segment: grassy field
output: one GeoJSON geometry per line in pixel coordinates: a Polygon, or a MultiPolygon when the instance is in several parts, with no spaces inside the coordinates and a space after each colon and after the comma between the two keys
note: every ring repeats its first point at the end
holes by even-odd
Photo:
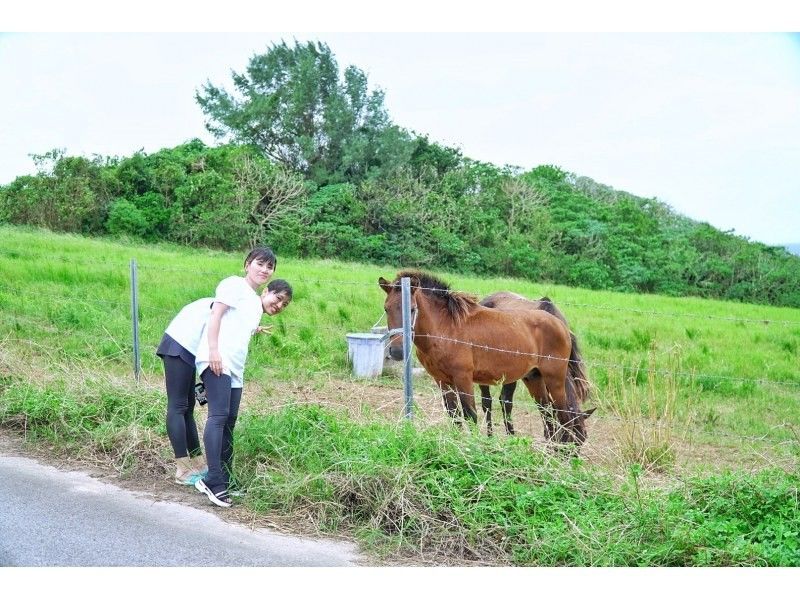
{"type": "MultiPolygon", "coordinates": [[[[532,399],[518,390],[514,411],[517,439],[458,431],[443,417],[440,401],[427,375],[415,377],[416,417],[410,426],[401,421],[402,385],[394,370],[370,382],[351,378],[344,334],[367,330],[381,319],[383,296],[377,277],[391,278],[401,268],[280,257],[276,275],[294,284],[294,303],[274,321],[274,334],[254,339],[249,357],[244,416],[237,430],[237,474],[249,489],[245,507],[260,512],[300,513],[323,531],[348,531],[376,551],[527,564],[715,564],[800,564],[800,516],[797,505],[800,405],[800,310],[692,299],[600,292],[511,279],[485,279],[439,273],[453,288],[481,295],[507,289],[534,298],[547,294],[565,314],[579,340],[595,389],[589,441],[575,461],[559,459],[542,450],[541,425],[532,399]]],[[[212,293],[222,277],[241,273],[242,255],[172,246],[116,242],[0,226],[0,421],[69,451],[102,456],[127,474],[164,475],[169,453],[162,419],[165,403],[161,365],[153,352],[169,320],[184,303],[212,293]],[[129,263],[137,259],[143,376],[139,384],[133,382],[129,263]]]]}

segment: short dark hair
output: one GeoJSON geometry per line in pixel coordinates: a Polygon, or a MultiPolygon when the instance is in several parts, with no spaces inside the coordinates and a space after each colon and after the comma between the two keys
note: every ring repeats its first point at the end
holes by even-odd
{"type": "Polygon", "coordinates": [[[272,264],[274,270],[277,266],[277,258],[271,248],[264,246],[259,246],[252,249],[246,257],[244,263],[245,267],[253,261],[256,260],[264,261],[268,263],[272,264]]]}
{"type": "Polygon", "coordinates": [[[290,284],[286,280],[280,279],[274,279],[268,283],[267,290],[276,294],[281,294],[285,296],[288,300],[291,300],[293,295],[293,290],[290,284]]]}

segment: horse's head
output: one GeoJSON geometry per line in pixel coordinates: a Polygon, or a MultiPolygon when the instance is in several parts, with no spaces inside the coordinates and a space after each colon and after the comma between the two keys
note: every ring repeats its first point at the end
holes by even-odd
{"type": "Polygon", "coordinates": [[[593,408],[586,411],[579,410],[570,421],[570,422],[559,430],[556,440],[565,443],[571,443],[577,446],[582,445],[588,438],[585,421],[597,408],[593,408]]]}
{"type": "MultiPolygon", "coordinates": [[[[384,305],[384,309],[387,316],[387,325],[390,331],[394,330],[401,329],[403,324],[401,284],[399,278],[392,283],[380,276],[378,283],[387,295],[384,305]]],[[[399,361],[403,359],[402,335],[398,334],[393,334],[389,344],[389,355],[391,359],[399,361]]],[[[412,322],[417,308],[415,295],[420,285],[419,279],[415,277],[410,277],[410,282],[412,322]]]]}

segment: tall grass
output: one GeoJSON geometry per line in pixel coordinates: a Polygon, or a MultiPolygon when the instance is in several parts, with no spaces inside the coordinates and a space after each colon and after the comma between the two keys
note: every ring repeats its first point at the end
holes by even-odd
{"type": "MultiPolygon", "coordinates": [[[[764,437],[780,443],[793,439],[785,424],[800,421],[800,379],[795,348],[800,340],[800,310],[702,300],[601,292],[512,279],[480,279],[439,273],[455,288],[483,295],[505,288],[533,298],[548,294],[566,315],[581,344],[590,376],[601,398],[620,393],[619,379],[631,379],[631,391],[645,387],[649,376],[655,376],[655,392],[662,398],[675,394],[676,424],[695,426],[712,439],[716,434],[764,437]],[[680,365],[669,356],[680,352],[680,365]],[[673,391],[664,382],[673,379],[673,391]]],[[[161,377],[161,364],[153,352],[167,324],[181,306],[201,296],[211,296],[222,277],[241,272],[243,255],[166,245],[158,246],[86,238],[2,225],[0,229],[0,338],[14,339],[14,350],[23,360],[39,357],[48,362],[82,360],[122,376],[130,373],[132,358],[129,275],[129,259],[136,258],[139,268],[139,318],[144,376],[155,380],[161,377]]],[[[253,340],[248,365],[248,380],[267,386],[274,380],[315,382],[349,378],[345,334],[367,330],[383,317],[383,294],[376,283],[379,276],[392,276],[401,265],[392,267],[279,257],[277,276],[288,279],[295,286],[295,300],[289,309],[275,319],[274,334],[253,340]]],[[[535,408],[520,389],[516,405],[535,414],[535,408]]],[[[396,389],[400,384],[396,377],[385,377],[379,383],[396,389]]],[[[636,391],[629,400],[641,400],[636,391]]],[[[603,418],[602,410],[592,417],[603,418]]]]}
{"type": "Polygon", "coordinates": [[[134,471],[162,474],[167,460],[163,402],[161,398],[145,393],[131,385],[110,384],[108,380],[84,378],[80,385],[59,383],[33,384],[22,376],[4,375],[0,380],[0,424],[21,432],[27,441],[43,441],[60,452],[68,452],[82,458],[112,466],[121,472],[134,471]]]}
{"type": "Polygon", "coordinates": [[[619,372],[610,377],[606,393],[601,399],[602,409],[620,421],[613,433],[618,452],[624,464],[637,465],[647,470],[666,471],[676,463],[676,439],[680,434],[680,429],[690,422],[691,392],[685,397],[680,396],[683,389],[675,373],[681,369],[680,360],[677,355],[667,362],[672,366],[661,376],[657,375],[655,354],[651,352],[645,373],[646,383],[639,382],[643,371],[638,368],[627,373],[619,372]],[[678,414],[679,405],[683,413],[678,414]]]}

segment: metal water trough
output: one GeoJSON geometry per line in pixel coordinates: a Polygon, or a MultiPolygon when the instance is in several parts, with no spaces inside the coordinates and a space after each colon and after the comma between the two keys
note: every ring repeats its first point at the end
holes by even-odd
{"type": "Polygon", "coordinates": [[[353,374],[357,377],[367,377],[372,378],[380,376],[383,371],[383,365],[385,357],[384,344],[385,334],[367,333],[350,333],[346,335],[348,346],[348,356],[353,368],[353,374]]]}

